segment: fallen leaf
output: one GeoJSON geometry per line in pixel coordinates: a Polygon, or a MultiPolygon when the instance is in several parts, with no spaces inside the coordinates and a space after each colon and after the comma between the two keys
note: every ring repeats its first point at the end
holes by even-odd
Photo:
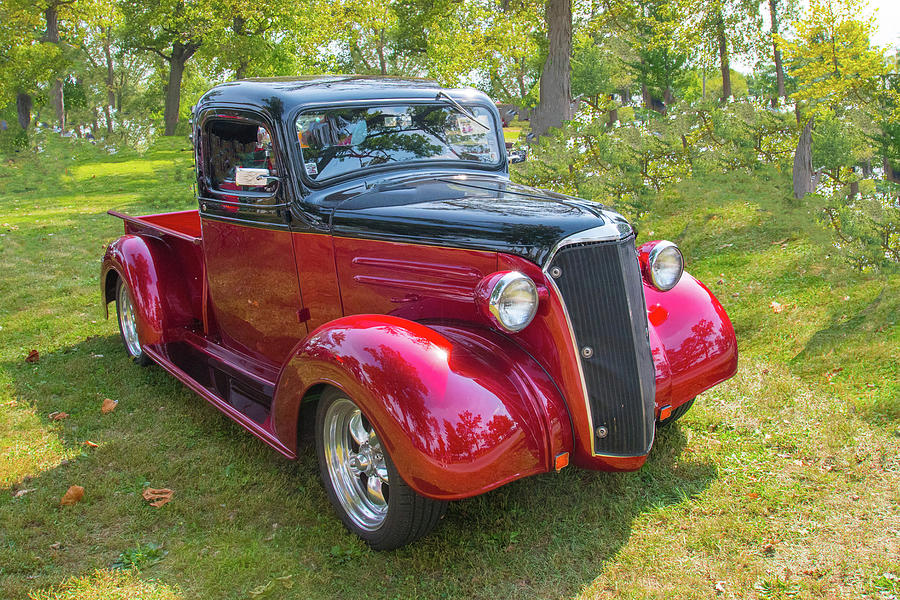
{"type": "Polygon", "coordinates": [[[37,488],[22,488],[24,489],[17,490],[13,495],[14,498],[18,498],[23,496],[28,493],[35,490],[37,488]]]}
{"type": "Polygon", "coordinates": [[[101,408],[101,414],[107,414],[115,409],[117,405],[117,401],[107,398],[103,400],[101,408]]]}
{"type": "Polygon", "coordinates": [[[755,499],[759,498],[759,494],[755,492],[751,492],[747,494],[747,497],[751,499],[755,499]]]}
{"type": "Polygon", "coordinates": [[[31,349],[25,359],[25,362],[30,363],[34,363],[38,362],[40,357],[38,351],[34,349],[31,349]]]}
{"type": "Polygon", "coordinates": [[[60,506],[70,506],[79,502],[84,497],[84,489],[82,486],[74,485],[69,487],[69,488],[60,500],[60,506]]]}
{"type": "Polygon", "coordinates": [[[49,546],[51,549],[56,550],[60,549],[61,545],[61,543],[59,542],[55,542],[57,543],[54,543],[49,546]]]}
{"type": "Polygon", "coordinates": [[[66,412],[57,411],[49,414],[48,416],[50,420],[57,421],[63,420],[68,418],[69,416],[66,412]]]}
{"type": "Polygon", "coordinates": [[[88,440],[87,439],[84,443],[84,445],[89,446],[87,447],[96,448],[100,446],[96,443],[92,441],[88,440]]]}
{"type": "Polygon", "coordinates": [[[782,305],[776,301],[772,301],[769,306],[772,308],[773,312],[777,314],[782,312],[783,310],[783,305],[782,305]]]}
{"type": "Polygon", "coordinates": [[[167,488],[156,489],[152,488],[146,488],[142,493],[142,497],[151,504],[149,505],[157,508],[171,501],[174,491],[167,488]]]}

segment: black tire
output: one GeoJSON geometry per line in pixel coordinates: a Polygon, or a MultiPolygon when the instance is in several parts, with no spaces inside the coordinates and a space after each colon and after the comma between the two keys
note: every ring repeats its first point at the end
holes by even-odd
{"type": "Polygon", "coordinates": [[[134,308],[132,291],[120,277],[116,285],[116,309],[120,335],[127,354],[136,365],[145,366],[150,365],[152,361],[143,350],[137,336],[136,321],[137,317],[134,308]]]}
{"type": "Polygon", "coordinates": [[[445,513],[447,502],[427,498],[418,494],[403,481],[386,450],[382,448],[377,434],[352,399],[336,388],[330,388],[322,394],[318,403],[316,417],[316,445],[320,474],[327,496],[345,527],[375,550],[392,550],[408,544],[428,534],[445,513]],[[364,443],[357,443],[353,430],[363,431],[369,436],[364,443]],[[370,477],[377,488],[374,497],[369,486],[370,477]],[[369,469],[368,474],[360,471],[362,463],[369,469]],[[362,430],[353,427],[353,421],[363,426],[362,430]]]}
{"type": "Polygon", "coordinates": [[[686,414],[693,404],[695,399],[691,399],[676,408],[671,412],[670,416],[657,422],[657,428],[661,428],[670,425],[679,419],[685,414],[686,414]]]}

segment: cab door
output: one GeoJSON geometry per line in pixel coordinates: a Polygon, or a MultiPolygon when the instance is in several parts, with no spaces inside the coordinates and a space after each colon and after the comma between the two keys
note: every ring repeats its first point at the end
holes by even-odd
{"type": "Polygon", "coordinates": [[[198,194],[205,265],[208,284],[209,334],[212,340],[229,349],[276,366],[281,365],[294,345],[307,334],[307,329],[298,317],[301,301],[287,208],[289,188],[278,180],[285,172],[273,128],[262,116],[245,111],[212,110],[202,115],[196,131],[197,139],[198,194]],[[248,185],[247,173],[258,178],[248,185]]]}

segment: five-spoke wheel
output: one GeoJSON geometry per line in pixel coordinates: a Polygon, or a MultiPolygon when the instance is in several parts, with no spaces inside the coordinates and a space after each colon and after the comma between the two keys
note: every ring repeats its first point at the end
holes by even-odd
{"type": "Polygon", "coordinates": [[[330,387],[320,398],[317,411],[316,442],[321,476],[328,496],[345,526],[376,549],[384,550],[396,548],[409,543],[428,533],[444,513],[446,503],[421,496],[411,489],[398,474],[374,427],[356,404],[339,390],[330,387]]]}

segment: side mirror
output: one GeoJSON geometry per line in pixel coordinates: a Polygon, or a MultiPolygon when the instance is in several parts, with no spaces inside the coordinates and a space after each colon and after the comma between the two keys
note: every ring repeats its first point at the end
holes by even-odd
{"type": "Polygon", "coordinates": [[[268,169],[262,168],[251,168],[237,167],[235,170],[235,184],[245,186],[263,187],[268,185],[273,182],[277,182],[281,180],[276,176],[271,175],[268,169]]]}

